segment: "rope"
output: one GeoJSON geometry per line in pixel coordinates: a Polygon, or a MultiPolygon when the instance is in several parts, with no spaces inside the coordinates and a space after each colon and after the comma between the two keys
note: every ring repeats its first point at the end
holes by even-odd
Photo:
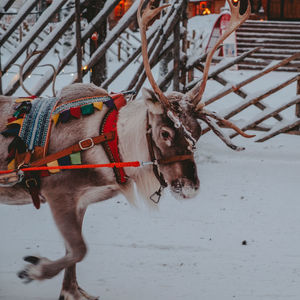
{"type": "MultiPolygon", "coordinates": [[[[51,170],[55,170],[59,169],[60,170],[79,169],[96,168],[113,168],[134,167],[139,167],[143,165],[144,164],[138,161],[134,161],[132,162],[121,162],[117,163],[97,164],[92,164],[76,165],[56,166],[49,166],[33,167],[21,168],[20,170],[24,172],[29,171],[36,171],[51,170]]],[[[8,174],[13,172],[16,170],[2,170],[1,172],[0,170],[0,174],[8,174]]]]}

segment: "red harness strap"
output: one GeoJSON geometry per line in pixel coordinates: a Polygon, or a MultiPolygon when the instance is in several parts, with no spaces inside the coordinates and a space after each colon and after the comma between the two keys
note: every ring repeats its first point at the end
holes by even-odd
{"type": "MultiPolygon", "coordinates": [[[[104,134],[112,131],[115,132],[115,136],[113,140],[109,141],[103,143],[104,148],[108,157],[111,162],[117,162],[115,163],[121,162],[118,146],[118,142],[117,125],[119,109],[126,105],[126,101],[123,94],[115,94],[110,96],[114,99],[114,107],[109,110],[105,116],[100,129],[100,134],[104,134]]],[[[116,179],[119,184],[123,184],[127,182],[127,177],[125,173],[124,168],[113,168],[116,178],[116,179]]]]}

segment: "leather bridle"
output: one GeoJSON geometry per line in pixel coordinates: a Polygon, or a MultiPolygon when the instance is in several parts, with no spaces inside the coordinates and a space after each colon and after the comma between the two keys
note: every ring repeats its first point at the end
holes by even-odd
{"type": "Polygon", "coordinates": [[[167,158],[157,159],[155,155],[154,148],[154,142],[152,136],[152,127],[149,122],[149,113],[147,110],[146,138],[147,140],[148,150],[150,155],[150,159],[152,163],[153,171],[154,174],[160,184],[160,188],[150,196],[150,198],[153,202],[157,204],[160,200],[161,194],[164,188],[166,188],[168,184],[166,182],[163,175],[160,171],[158,167],[160,165],[164,165],[171,164],[177,162],[189,160],[194,160],[194,154],[176,155],[167,158]]]}

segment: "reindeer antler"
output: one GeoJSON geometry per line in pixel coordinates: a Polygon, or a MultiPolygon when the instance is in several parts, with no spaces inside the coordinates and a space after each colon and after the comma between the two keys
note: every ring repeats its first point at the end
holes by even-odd
{"type": "Polygon", "coordinates": [[[223,35],[219,39],[214,46],[209,52],[206,59],[205,67],[203,73],[202,81],[197,84],[188,94],[188,97],[196,107],[196,110],[200,110],[203,108],[204,104],[200,102],[205,89],[208,77],[208,73],[213,56],[215,52],[225,39],[243,23],[249,16],[251,12],[251,8],[249,0],[227,0],[230,7],[231,13],[231,18],[227,28],[223,35]]]}
{"type": "Polygon", "coordinates": [[[208,73],[209,69],[213,56],[215,52],[224,40],[234,31],[249,17],[251,10],[249,0],[226,0],[229,4],[231,11],[231,19],[225,32],[219,39],[214,46],[210,51],[207,56],[202,81],[197,84],[187,95],[187,99],[189,99],[195,107],[196,114],[198,118],[205,122],[222,141],[228,146],[234,150],[239,151],[245,149],[235,145],[231,142],[230,138],[225,135],[220,129],[218,125],[214,120],[218,121],[225,126],[234,130],[239,134],[247,138],[251,138],[256,135],[249,135],[244,132],[234,124],[228,120],[223,118],[214,112],[204,109],[205,104],[201,102],[202,96],[203,95],[208,77],[208,73]]]}
{"type": "Polygon", "coordinates": [[[23,89],[29,96],[33,96],[33,94],[27,90],[28,89],[24,86],[23,77],[23,70],[26,63],[35,55],[42,53],[42,51],[33,50],[30,54],[28,49],[27,48],[26,54],[26,58],[24,62],[20,65],[15,64],[19,67],[19,80],[20,84],[23,89]]]}
{"type": "Polygon", "coordinates": [[[167,4],[157,8],[153,8],[154,0],[150,0],[147,5],[143,12],[141,14],[142,7],[144,3],[144,0],[141,0],[138,8],[137,17],[138,23],[140,30],[141,39],[142,53],[145,71],[148,79],[155,93],[158,97],[160,101],[165,107],[170,109],[170,104],[167,98],[163,93],[155,81],[151,71],[148,55],[147,48],[148,47],[146,33],[148,23],[165,8],[169,6],[169,4],[167,4]]]}
{"type": "MultiPolygon", "coordinates": [[[[19,68],[19,80],[20,84],[23,89],[29,96],[33,96],[33,94],[24,86],[23,75],[23,70],[26,64],[32,57],[36,55],[44,52],[45,51],[37,50],[36,49],[31,51],[30,53],[28,49],[27,48],[26,54],[26,58],[24,62],[20,65],[16,64],[19,68]]],[[[40,67],[51,67],[53,70],[53,79],[52,92],[54,97],[56,96],[55,87],[55,82],[57,74],[57,69],[51,64],[45,64],[37,66],[40,67]]]]}

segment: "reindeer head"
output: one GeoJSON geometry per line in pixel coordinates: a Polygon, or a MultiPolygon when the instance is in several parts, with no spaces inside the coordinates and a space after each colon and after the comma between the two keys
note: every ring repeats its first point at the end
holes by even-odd
{"type": "Polygon", "coordinates": [[[226,31],[220,38],[208,54],[206,61],[202,80],[192,90],[185,94],[174,92],[165,95],[160,89],[153,77],[150,66],[147,50],[147,44],[146,31],[148,23],[163,9],[170,5],[164,5],[157,8],[152,7],[155,0],[150,0],[145,9],[141,12],[145,0],[141,0],[138,10],[137,17],[141,35],[143,60],[146,74],[154,91],[143,89],[143,95],[148,107],[148,131],[149,135],[152,140],[150,147],[153,154],[158,163],[161,172],[174,193],[182,198],[189,198],[194,196],[199,188],[199,180],[197,176],[196,166],[193,155],[193,151],[196,143],[201,135],[201,129],[198,120],[204,121],[213,132],[225,142],[227,146],[238,151],[245,149],[234,144],[222,131],[216,122],[218,122],[235,130],[244,137],[253,137],[243,132],[231,122],[222,118],[215,113],[205,109],[201,99],[204,92],[208,76],[208,71],[214,54],[216,50],[224,40],[246,20],[250,13],[250,7],[249,0],[227,0],[230,6],[231,12],[231,19],[226,31]]]}

